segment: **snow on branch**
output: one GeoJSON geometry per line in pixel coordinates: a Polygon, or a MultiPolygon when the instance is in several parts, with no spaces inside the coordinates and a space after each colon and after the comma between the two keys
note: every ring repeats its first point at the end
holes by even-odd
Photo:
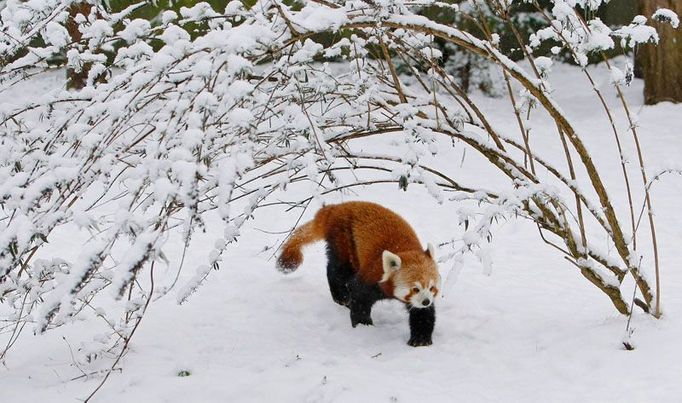
{"type": "Polygon", "coordinates": [[[669,9],[664,8],[660,8],[652,15],[652,19],[661,22],[666,22],[670,24],[673,28],[677,29],[679,26],[679,18],[677,14],[673,11],[669,9]]]}

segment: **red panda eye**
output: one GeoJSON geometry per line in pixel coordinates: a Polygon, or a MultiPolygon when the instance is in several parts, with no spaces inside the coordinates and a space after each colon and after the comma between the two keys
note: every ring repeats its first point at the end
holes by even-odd
{"type": "Polygon", "coordinates": [[[435,287],[431,287],[430,290],[430,291],[435,292],[435,287]]]}
{"type": "Polygon", "coordinates": [[[413,287],[412,291],[416,293],[420,292],[419,291],[419,288],[417,287],[413,287]]]}

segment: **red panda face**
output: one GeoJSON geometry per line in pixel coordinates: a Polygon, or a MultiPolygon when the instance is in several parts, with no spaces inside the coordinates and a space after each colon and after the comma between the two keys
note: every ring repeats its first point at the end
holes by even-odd
{"type": "Polygon", "coordinates": [[[411,283],[411,288],[407,289],[407,286],[402,285],[394,288],[394,293],[398,299],[409,304],[413,307],[420,308],[426,308],[433,304],[439,291],[439,285],[432,280],[425,285],[421,281],[411,283]]]}
{"type": "Polygon", "coordinates": [[[426,308],[432,305],[439,292],[441,284],[441,279],[434,260],[430,255],[420,251],[410,251],[412,252],[401,253],[396,255],[389,252],[384,252],[384,268],[385,272],[383,281],[391,281],[393,285],[394,297],[416,308],[426,308]]]}

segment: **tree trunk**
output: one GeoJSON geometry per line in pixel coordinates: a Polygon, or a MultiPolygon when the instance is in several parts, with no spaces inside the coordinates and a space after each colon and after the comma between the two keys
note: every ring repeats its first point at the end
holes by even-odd
{"type": "MultiPolygon", "coordinates": [[[[644,84],[644,96],[645,104],[653,104],[664,101],[676,102],[682,102],[682,53],[682,28],[673,29],[670,24],[665,22],[661,23],[652,21],[652,25],[656,27],[660,37],[660,41],[658,45],[649,44],[641,46],[638,52],[643,72],[644,84]]],[[[659,8],[668,8],[682,16],[682,0],[640,0],[640,13],[648,18],[659,8]]]]}

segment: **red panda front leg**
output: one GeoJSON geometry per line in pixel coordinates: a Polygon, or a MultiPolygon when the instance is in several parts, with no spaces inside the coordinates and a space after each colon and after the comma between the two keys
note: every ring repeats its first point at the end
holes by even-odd
{"type": "Polygon", "coordinates": [[[354,328],[359,324],[370,325],[374,325],[371,316],[371,310],[374,303],[379,300],[385,298],[385,296],[378,284],[369,285],[364,283],[355,275],[348,284],[348,288],[350,292],[350,311],[351,323],[354,328]]]}
{"type": "Polygon", "coordinates": [[[435,307],[433,303],[428,308],[417,308],[408,304],[407,307],[409,311],[410,338],[407,344],[414,347],[423,346],[428,346],[432,344],[432,335],[435,325],[435,307]]]}

